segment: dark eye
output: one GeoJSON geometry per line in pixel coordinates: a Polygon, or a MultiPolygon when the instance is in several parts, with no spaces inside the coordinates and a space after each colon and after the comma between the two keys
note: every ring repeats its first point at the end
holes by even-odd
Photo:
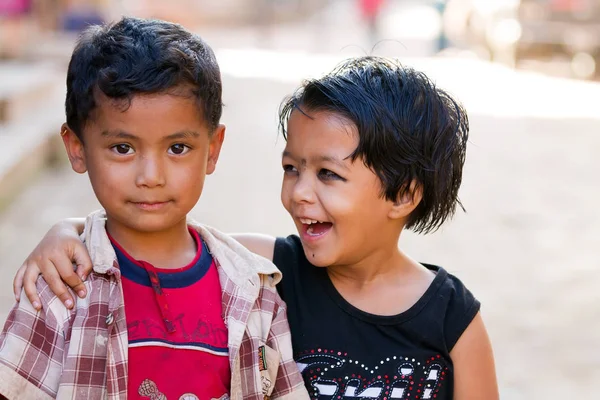
{"type": "Polygon", "coordinates": [[[130,145],[126,144],[118,144],[114,146],[111,149],[115,152],[122,155],[131,154],[133,154],[133,149],[130,145]]]}
{"type": "Polygon", "coordinates": [[[181,155],[187,153],[187,150],[188,152],[190,148],[183,144],[180,143],[170,146],[169,151],[170,154],[181,155]]]}
{"type": "Polygon", "coordinates": [[[291,165],[287,164],[282,166],[285,173],[292,173],[297,171],[295,167],[291,165]]]}
{"type": "Polygon", "coordinates": [[[327,169],[321,169],[318,174],[321,179],[328,180],[345,180],[337,174],[327,169]]]}

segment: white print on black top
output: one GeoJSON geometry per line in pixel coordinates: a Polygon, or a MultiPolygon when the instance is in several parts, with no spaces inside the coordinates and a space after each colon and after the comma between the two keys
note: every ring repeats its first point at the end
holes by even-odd
{"type": "Polygon", "coordinates": [[[317,349],[296,358],[297,364],[303,376],[310,395],[312,399],[379,399],[383,400],[394,399],[414,399],[419,400],[436,399],[438,393],[445,383],[448,368],[440,355],[430,357],[425,360],[419,360],[411,357],[401,356],[395,356],[387,357],[375,365],[366,365],[359,360],[355,360],[345,352],[331,350],[317,349]]]}

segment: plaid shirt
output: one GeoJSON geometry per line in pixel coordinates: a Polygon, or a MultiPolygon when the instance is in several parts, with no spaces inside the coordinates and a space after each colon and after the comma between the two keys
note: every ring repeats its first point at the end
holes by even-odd
{"type": "MultiPolygon", "coordinates": [[[[10,399],[123,399],[127,395],[128,340],[120,273],[115,254],[105,230],[105,213],[101,211],[92,214],[87,218],[83,238],[94,265],[94,271],[86,282],[88,293],[86,299],[78,299],[73,310],[68,310],[51,291],[43,279],[38,279],[37,286],[43,307],[39,313],[35,311],[24,295],[12,310],[0,336],[0,393],[10,399]]],[[[194,223],[189,224],[200,233],[216,263],[222,288],[223,317],[228,329],[229,360],[232,373],[230,399],[309,399],[308,395],[292,355],[291,338],[287,321],[285,305],[276,292],[275,285],[281,278],[281,274],[271,262],[250,252],[232,238],[213,229],[194,223]]]]}

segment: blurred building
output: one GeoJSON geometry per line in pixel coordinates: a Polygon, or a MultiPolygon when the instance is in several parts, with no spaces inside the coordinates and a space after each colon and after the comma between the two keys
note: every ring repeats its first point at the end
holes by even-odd
{"type": "Polygon", "coordinates": [[[19,58],[26,54],[29,48],[38,44],[41,38],[46,35],[61,31],[78,29],[87,24],[101,21],[104,14],[111,5],[112,0],[0,0],[0,58],[19,58]]]}
{"type": "Polygon", "coordinates": [[[55,33],[79,31],[87,25],[116,19],[124,15],[163,19],[180,23],[189,28],[196,28],[204,25],[237,26],[245,24],[268,24],[300,19],[324,6],[328,2],[321,0],[174,0],[169,1],[159,0],[0,0],[0,58],[17,58],[22,56],[30,46],[35,46],[41,36],[55,33]]]}
{"type": "Polygon", "coordinates": [[[444,16],[444,30],[454,44],[473,49],[477,54],[489,59],[517,66],[523,61],[534,59],[552,61],[562,59],[569,62],[572,74],[581,78],[600,77],[600,0],[447,0],[444,16]]]}

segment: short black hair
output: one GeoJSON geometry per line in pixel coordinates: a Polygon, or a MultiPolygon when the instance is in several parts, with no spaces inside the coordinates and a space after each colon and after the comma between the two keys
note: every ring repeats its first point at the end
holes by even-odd
{"type": "Polygon", "coordinates": [[[409,217],[406,227],[418,233],[427,233],[435,231],[448,219],[454,215],[457,205],[464,209],[458,197],[466,151],[469,128],[468,118],[465,109],[447,93],[439,88],[424,74],[406,66],[395,60],[379,57],[368,56],[345,60],[331,72],[321,78],[306,80],[296,92],[281,104],[278,123],[283,136],[287,140],[287,124],[293,111],[298,110],[308,116],[310,112],[331,112],[344,118],[354,124],[358,132],[358,146],[350,156],[353,162],[359,158],[377,175],[382,184],[382,196],[393,202],[411,193],[411,183],[415,181],[422,192],[422,200],[409,217]]]}
{"type": "Polygon", "coordinates": [[[67,80],[66,110],[67,124],[81,140],[82,131],[97,103],[98,90],[110,99],[125,101],[126,109],[134,95],[160,93],[182,87],[189,87],[191,95],[198,99],[199,111],[212,132],[219,123],[222,112],[222,85],[219,67],[212,49],[198,36],[187,31],[178,24],[162,21],[124,17],[118,22],[101,26],[91,26],[82,33],[74,50],[68,67],[67,80]]]}

